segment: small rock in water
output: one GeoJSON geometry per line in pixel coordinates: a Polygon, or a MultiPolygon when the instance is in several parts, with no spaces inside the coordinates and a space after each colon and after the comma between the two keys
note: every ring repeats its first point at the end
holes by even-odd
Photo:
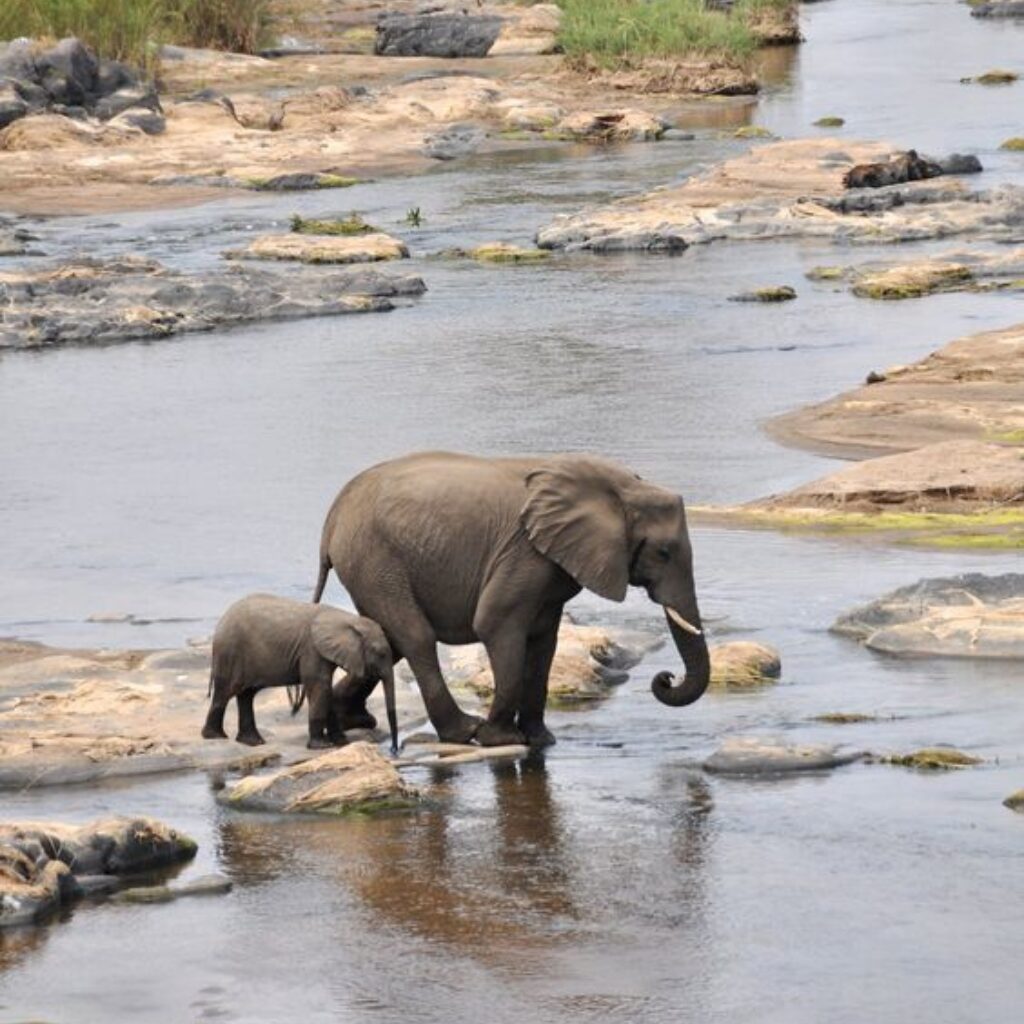
{"type": "Polygon", "coordinates": [[[818,119],[814,122],[814,126],[819,127],[842,127],[845,123],[845,119],[837,116],[825,116],[818,119]]]}
{"type": "Polygon", "coordinates": [[[774,138],[773,133],[767,129],[763,127],[755,125],[748,125],[737,128],[733,133],[733,137],[743,139],[765,139],[774,138]]]}
{"type": "Polygon", "coordinates": [[[982,759],[969,755],[951,747],[936,747],[932,748],[924,748],[905,754],[884,755],[876,759],[881,763],[926,770],[950,770],[982,763],[982,759]]]}
{"type": "Polygon", "coordinates": [[[97,624],[120,624],[132,622],[135,618],[134,613],[104,612],[101,612],[90,615],[85,622],[97,624]]]}
{"type": "Polygon", "coordinates": [[[1008,808],[1017,812],[1024,813],[1024,788],[1015,792],[1009,796],[1003,801],[1003,805],[1008,808]]]}
{"type": "Polygon", "coordinates": [[[877,716],[869,714],[859,713],[833,712],[828,712],[813,717],[813,721],[829,724],[839,725],[860,723],[877,721],[877,716]]]}
{"type": "Polygon", "coordinates": [[[797,292],[790,286],[782,285],[758,288],[752,291],[739,293],[729,296],[730,301],[743,302],[778,303],[792,300],[797,297],[797,292]]]}
{"type": "Polygon", "coordinates": [[[750,738],[734,738],[725,741],[720,748],[705,761],[703,766],[706,771],[717,774],[760,776],[829,769],[855,762],[865,756],[862,751],[844,750],[833,745],[803,745],[787,744],[779,741],[750,738]]]}
{"type": "Polygon", "coordinates": [[[115,898],[116,902],[135,903],[163,903],[190,896],[226,894],[231,891],[233,884],[227,876],[220,874],[208,874],[179,885],[166,885],[135,887],[126,889],[118,893],[115,898]]]}
{"type": "Polygon", "coordinates": [[[535,263],[548,259],[551,255],[550,251],[537,249],[529,249],[505,242],[493,242],[481,245],[470,251],[469,255],[474,259],[481,262],[496,263],[535,263]]]}
{"type": "Polygon", "coordinates": [[[781,661],[778,651],[767,645],[745,641],[736,641],[714,645],[710,648],[711,670],[710,686],[715,687],[755,687],[776,682],[781,674],[781,661]]]}

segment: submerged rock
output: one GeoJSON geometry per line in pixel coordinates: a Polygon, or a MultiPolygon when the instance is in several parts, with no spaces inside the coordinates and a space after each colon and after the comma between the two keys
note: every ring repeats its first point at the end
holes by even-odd
{"type": "MultiPolygon", "coordinates": [[[[129,257],[105,260],[81,259],[47,270],[0,273],[0,291],[6,306],[0,326],[0,348],[30,348],[69,344],[97,344],[223,328],[255,321],[390,310],[392,297],[420,295],[426,290],[421,278],[410,275],[390,275],[367,269],[326,271],[314,268],[276,272],[242,266],[194,275],[170,269],[152,260],[129,257]]],[[[305,236],[287,236],[301,241],[305,236]]]]}
{"type": "Polygon", "coordinates": [[[387,13],[381,15],[377,22],[374,52],[381,56],[461,58],[486,56],[498,38],[502,25],[502,18],[486,15],[482,16],[459,13],[438,12],[421,14],[387,13]]]}
{"type": "Polygon", "coordinates": [[[776,682],[781,674],[781,660],[777,650],[767,645],[746,641],[735,641],[713,645],[710,649],[711,669],[710,686],[722,688],[743,688],[763,686],[776,682]]]}
{"type": "Polygon", "coordinates": [[[527,249],[507,242],[491,242],[478,246],[469,252],[470,257],[480,262],[495,263],[535,263],[548,259],[551,254],[547,250],[533,249],[527,249]]]}
{"type": "Polygon", "coordinates": [[[853,288],[853,293],[860,297],[888,300],[920,297],[942,291],[960,290],[974,279],[971,269],[966,265],[939,261],[929,261],[858,275],[853,288]]]}
{"type": "Polygon", "coordinates": [[[739,293],[729,296],[730,301],[743,302],[776,303],[790,301],[798,297],[795,289],[787,285],[761,287],[751,291],[739,293]]]}
{"type": "Polygon", "coordinates": [[[420,798],[418,790],[403,780],[396,769],[370,742],[357,742],[271,774],[247,776],[219,794],[218,800],[228,806],[248,810],[309,813],[335,815],[414,807],[420,798]]]}
{"type": "Polygon", "coordinates": [[[1024,574],[987,575],[973,573],[960,576],[930,579],[899,589],[841,616],[832,626],[833,632],[860,640],[872,649],[896,655],[923,655],[957,657],[1024,659],[1024,574]]]}
{"type": "Polygon", "coordinates": [[[719,774],[760,776],[829,769],[855,762],[864,756],[864,752],[847,750],[829,744],[805,745],[788,744],[780,741],[751,738],[734,738],[725,741],[720,748],[705,761],[703,767],[710,773],[719,774]]]}
{"type": "Polygon", "coordinates": [[[130,887],[119,892],[115,898],[115,902],[130,903],[162,903],[171,902],[183,897],[227,894],[232,890],[233,884],[227,876],[220,874],[207,874],[182,883],[169,885],[130,887]]]}
{"type": "Polygon", "coordinates": [[[404,242],[382,232],[372,232],[348,235],[338,234],[321,236],[301,232],[285,235],[264,236],[253,240],[243,249],[225,253],[230,259],[293,260],[313,264],[344,264],[374,262],[405,258],[410,255],[404,242]]]}
{"type": "Polygon", "coordinates": [[[51,823],[8,823],[0,825],[0,928],[28,923],[40,919],[67,902],[86,894],[109,891],[122,876],[146,872],[180,863],[193,858],[198,848],[192,839],[152,819],[119,817],[80,826],[51,823]]]}

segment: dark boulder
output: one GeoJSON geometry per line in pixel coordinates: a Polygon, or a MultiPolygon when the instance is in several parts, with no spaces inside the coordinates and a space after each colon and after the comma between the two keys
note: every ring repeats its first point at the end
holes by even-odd
{"type": "Polygon", "coordinates": [[[983,171],[983,167],[976,155],[955,153],[935,161],[945,175],[956,175],[972,173],[979,173],[983,171]]]}
{"type": "Polygon", "coordinates": [[[106,121],[132,108],[154,112],[163,113],[156,91],[151,87],[132,85],[120,88],[108,95],[102,96],[95,104],[94,113],[101,120],[106,121]]]}
{"type": "Polygon", "coordinates": [[[99,64],[94,54],[77,38],[70,37],[62,40],[53,47],[37,55],[35,61],[38,82],[47,91],[53,102],[73,106],[87,106],[96,101],[99,73],[99,64]]]}
{"type": "Polygon", "coordinates": [[[29,109],[28,105],[18,92],[13,82],[7,81],[0,83],[0,129],[27,114],[29,109]]]}
{"type": "Polygon", "coordinates": [[[496,16],[435,13],[431,14],[384,14],[379,18],[376,29],[375,54],[390,56],[424,56],[444,58],[484,57],[498,38],[502,25],[502,19],[496,16]]]}

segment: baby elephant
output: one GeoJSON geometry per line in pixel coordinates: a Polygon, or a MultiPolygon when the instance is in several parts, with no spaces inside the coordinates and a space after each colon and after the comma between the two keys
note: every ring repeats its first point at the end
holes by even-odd
{"type": "Polygon", "coordinates": [[[263,594],[254,594],[237,601],[224,613],[213,635],[210,685],[211,703],[202,734],[204,738],[225,738],[223,723],[228,701],[238,699],[238,741],[251,746],[265,743],[256,726],[252,704],[257,690],[274,686],[300,686],[300,697],[292,706],[296,711],[305,696],[309,703],[309,749],[326,748],[345,742],[332,700],[332,676],[337,666],[347,673],[346,685],[383,683],[393,751],[398,749],[392,653],[381,627],[372,620],[325,605],[315,605],[263,594]]]}

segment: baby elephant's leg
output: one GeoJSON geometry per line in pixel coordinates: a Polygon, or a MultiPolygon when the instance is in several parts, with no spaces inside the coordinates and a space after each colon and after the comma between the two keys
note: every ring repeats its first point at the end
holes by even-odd
{"type": "Polygon", "coordinates": [[[256,728],[253,705],[255,690],[250,689],[240,692],[237,697],[238,713],[238,732],[235,739],[239,742],[251,746],[263,745],[265,741],[256,728]]]}
{"type": "Polygon", "coordinates": [[[332,708],[338,719],[341,730],[358,729],[374,730],[377,725],[377,719],[366,709],[366,702],[377,683],[376,679],[369,681],[360,676],[346,678],[334,686],[332,700],[332,708]]]}
{"type": "Polygon", "coordinates": [[[207,739],[220,738],[227,738],[224,728],[224,716],[230,697],[227,684],[222,679],[215,676],[212,681],[212,690],[211,701],[206,720],[202,730],[202,736],[207,739]]]}
{"type": "MultiPolygon", "coordinates": [[[[309,739],[307,745],[308,749],[319,749],[330,748],[339,744],[331,738],[331,686],[330,673],[312,680],[305,682],[309,712],[309,739]]],[[[340,732],[340,727],[335,719],[334,732],[340,732]]]]}

